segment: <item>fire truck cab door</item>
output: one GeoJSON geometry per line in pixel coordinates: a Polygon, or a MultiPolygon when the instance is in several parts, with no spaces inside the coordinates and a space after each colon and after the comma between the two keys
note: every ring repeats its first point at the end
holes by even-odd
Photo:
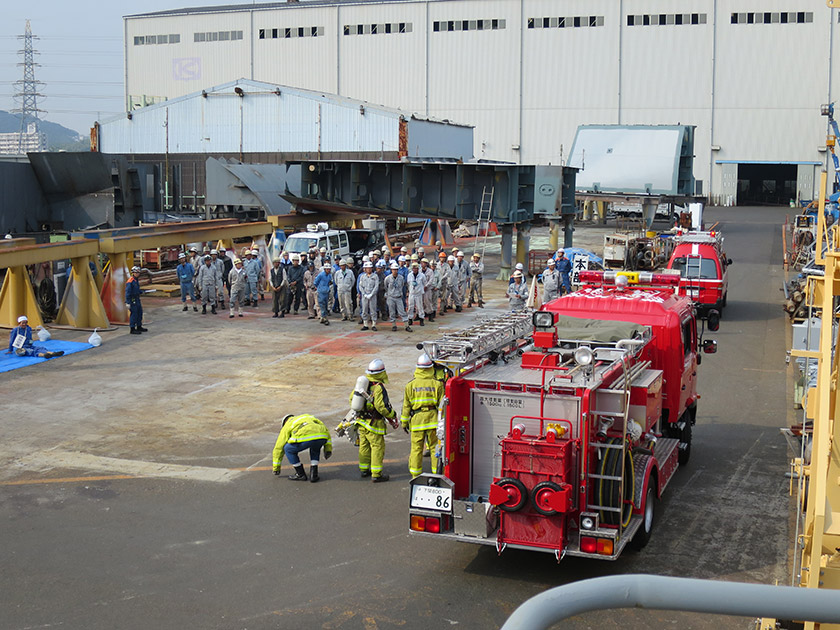
{"type": "Polygon", "coordinates": [[[697,374],[697,366],[696,362],[697,348],[696,321],[691,317],[681,320],[681,335],[682,339],[681,348],[683,355],[683,367],[681,381],[680,402],[679,409],[681,413],[695,398],[697,374]]]}

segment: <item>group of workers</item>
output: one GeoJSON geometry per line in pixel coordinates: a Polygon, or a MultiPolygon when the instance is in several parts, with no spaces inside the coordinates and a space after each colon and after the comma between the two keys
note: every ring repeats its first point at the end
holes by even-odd
{"type": "MultiPolygon", "coordinates": [[[[390,477],[383,470],[385,450],[385,435],[389,424],[394,430],[400,427],[411,436],[409,471],[413,479],[422,473],[424,449],[428,449],[431,459],[431,472],[437,472],[438,410],[444,394],[445,383],[450,374],[446,368],[435,364],[425,352],[418,358],[413,378],[405,385],[402,410],[399,419],[391,404],[386,387],[388,376],[382,359],[375,359],[369,363],[365,375],[363,391],[356,391],[357,385],[350,397],[352,406],[353,396],[362,396],[363,403],[353,417],[352,422],[357,433],[358,463],[361,478],[370,478],[375,483],[387,482],[390,477]]],[[[289,477],[292,481],[316,482],[320,479],[318,468],[322,447],[327,460],[333,452],[330,432],[322,421],[309,414],[286,416],[272,453],[274,475],[280,475],[284,454],[295,470],[289,477]],[[308,477],[298,454],[306,449],[310,454],[310,472],[308,477]]]]}
{"type": "Polygon", "coordinates": [[[284,317],[289,314],[297,315],[301,307],[307,310],[309,319],[317,319],[324,325],[330,325],[330,314],[341,315],[341,321],[354,321],[357,316],[363,331],[377,331],[377,322],[387,319],[396,332],[398,319],[409,333],[415,320],[422,327],[426,319],[431,322],[451,308],[460,313],[464,305],[483,307],[482,279],[485,268],[479,253],[473,254],[471,263],[465,262],[465,253],[455,249],[449,255],[438,245],[438,249],[427,256],[422,246],[410,254],[405,246],[394,258],[388,249],[370,251],[358,265],[352,256],[331,260],[325,249],[310,249],[306,255],[284,253],[274,261],[267,288],[274,294],[273,307],[274,317],[284,317]]]}
{"type": "Polygon", "coordinates": [[[179,261],[176,272],[180,285],[183,311],[188,311],[187,298],[192,302],[193,311],[197,312],[197,294],[202,306],[202,314],[206,314],[209,305],[211,314],[217,314],[217,306],[224,310],[226,301],[229,301],[230,309],[229,317],[233,318],[237,314],[242,317],[242,306],[252,306],[256,308],[260,299],[264,297],[263,287],[265,279],[264,264],[257,249],[244,249],[239,257],[229,257],[224,246],[217,249],[205,249],[204,254],[198,255],[197,248],[191,247],[188,257],[186,252],[179,253],[179,261]]]}

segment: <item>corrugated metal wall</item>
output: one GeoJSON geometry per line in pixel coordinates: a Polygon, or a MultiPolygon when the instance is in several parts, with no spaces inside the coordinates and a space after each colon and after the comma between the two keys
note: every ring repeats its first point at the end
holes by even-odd
{"type": "MultiPolygon", "coordinates": [[[[206,97],[198,94],[134,110],[130,117],[118,117],[100,124],[99,150],[106,153],[144,154],[165,152],[218,154],[271,152],[290,153],[364,153],[395,154],[399,148],[400,113],[346,99],[292,90],[246,80],[206,90],[206,97]],[[242,98],[234,91],[238,87],[244,92],[242,98]]],[[[414,121],[412,154],[421,157],[471,157],[472,129],[427,121],[414,121]]]]}
{"type": "Polygon", "coordinates": [[[696,124],[695,176],[717,195],[721,192],[721,160],[821,162],[825,156],[816,149],[824,143],[825,120],[819,116],[819,105],[838,93],[840,72],[830,53],[838,44],[838,12],[827,9],[822,1],[788,0],[694,0],[676,3],[671,0],[421,0],[410,2],[308,6],[304,2],[265,9],[245,6],[231,14],[195,13],[170,17],[138,17],[126,19],[127,33],[183,30],[190,46],[133,46],[128,38],[128,95],[161,93],[171,97],[252,73],[252,62],[230,48],[235,43],[192,44],[193,31],[254,22],[253,75],[258,80],[293,83],[475,126],[475,156],[533,163],[559,162],[569,149],[579,124],[696,124]],[[259,28],[311,27],[323,28],[322,36],[261,38],[259,28]],[[190,83],[173,78],[177,60],[199,58],[202,80],[190,83]]]}

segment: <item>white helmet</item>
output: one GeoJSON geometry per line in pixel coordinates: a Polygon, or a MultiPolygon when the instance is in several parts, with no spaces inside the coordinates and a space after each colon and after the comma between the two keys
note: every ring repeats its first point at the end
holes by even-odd
{"type": "Polygon", "coordinates": [[[369,261],[365,261],[363,265],[363,269],[371,269],[373,268],[373,264],[369,261]]]}
{"type": "Polygon", "coordinates": [[[259,255],[259,251],[255,249],[253,249],[249,252],[254,256],[258,256],[259,255]]]}
{"type": "Polygon", "coordinates": [[[212,249],[210,253],[212,255],[218,255],[218,250],[214,249],[212,249]]]}
{"type": "Polygon", "coordinates": [[[178,257],[179,259],[186,258],[186,254],[183,252],[182,252],[178,254],[178,257]]]}
{"type": "Polygon", "coordinates": [[[556,261],[553,259],[548,259],[547,263],[549,266],[553,266],[556,265],[556,261]]]}
{"type": "Polygon", "coordinates": [[[515,267],[516,270],[520,271],[524,270],[524,265],[521,263],[517,263],[515,267]]]}
{"type": "Polygon", "coordinates": [[[366,371],[366,374],[372,375],[381,373],[385,372],[385,367],[384,362],[380,359],[375,359],[370,362],[366,371]]]}
{"type": "Polygon", "coordinates": [[[399,269],[399,265],[395,262],[391,262],[390,267],[391,270],[397,270],[399,269]]]}
{"type": "Polygon", "coordinates": [[[406,262],[406,258],[404,255],[400,255],[398,258],[398,261],[401,262],[406,262]]]}
{"type": "Polygon", "coordinates": [[[447,258],[447,261],[451,262],[455,262],[455,257],[451,255],[447,258]]]}
{"type": "Polygon", "coordinates": [[[362,257],[362,261],[364,262],[368,262],[369,261],[369,257],[366,255],[362,257]]]}
{"type": "Polygon", "coordinates": [[[386,266],[386,262],[383,260],[381,259],[376,262],[376,267],[379,268],[383,268],[386,266]]]}
{"type": "Polygon", "coordinates": [[[427,353],[423,353],[418,359],[416,365],[417,368],[433,368],[433,363],[431,359],[427,353]]]}

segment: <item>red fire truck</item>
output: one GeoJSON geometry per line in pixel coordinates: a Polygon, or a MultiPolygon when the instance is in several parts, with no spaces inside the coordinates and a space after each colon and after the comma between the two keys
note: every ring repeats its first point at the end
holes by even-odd
{"type": "Polygon", "coordinates": [[[717,318],[727,302],[728,280],[727,268],[733,261],[727,258],[723,248],[723,238],[720,232],[710,231],[703,232],[695,231],[679,234],[674,237],[675,246],[667,265],[668,269],[678,271],[681,278],[679,289],[680,295],[685,295],[693,300],[698,311],[703,316],[711,315],[713,310],[717,312],[717,318]]]}
{"type": "Polygon", "coordinates": [[[676,294],[679,276],[644,272],[581,272],[582,289],[546,304],[541,311],[507,314],[421,345],[433,360],[452,369],[455,375],[448,380],[439,415],[440,474],[422,474],[410,483],[410,529],[411,533],[496,546],[499,554],[507,547],[553,552],[559,561],[566,554],[615,560],[629,542],[641,549],[650,538],[656,501],[662,495],[679,464],[688,463],[697,405],[698,345],[708,354],[716,351],[715,341],[699,339],[692,301],[676,294]]]}

